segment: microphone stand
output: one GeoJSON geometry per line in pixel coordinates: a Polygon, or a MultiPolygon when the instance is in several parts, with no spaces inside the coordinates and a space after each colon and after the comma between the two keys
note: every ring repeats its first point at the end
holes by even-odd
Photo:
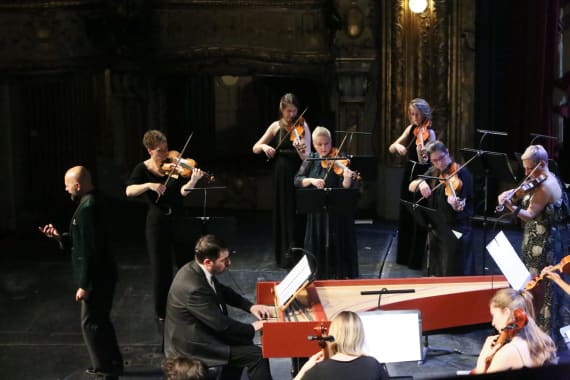
{"type": "Polygon", "coordinates": [[[189,192],[195,190],[203,190],[204,195],[202,209],[202,216],[194,218],[202,221],[202,234],[204,235],[208,233],[208,229],[207,226],[208,222],[212,217],[207,216],[207,190],[222,190],[228,188],[225,186],[214,186],[212,187],[207,187],[188,189],[184,190],[189,192]]]}

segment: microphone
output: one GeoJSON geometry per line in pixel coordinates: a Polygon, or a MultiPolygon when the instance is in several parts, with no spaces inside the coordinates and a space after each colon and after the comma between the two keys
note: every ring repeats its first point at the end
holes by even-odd
{"type": "Polygon", "coordinates": [[[533,145],[535,141],[536,140],[541,138],[553,140],[558,140],[558,137],[546,135],[534,133],[530,133],[530,137],[531,135],[533,137],[530,143],[530,145],[533,145]]]}
{"type": "Polygon", "coordinates": [[[498,131],[488,130],[480,129],[476,129],[477,132],[486,134],[499,135],[504,136],[508,136],[508,133],[506,132],[498,131]]]}
{"type": "Polygon", "coordinates": [[[321,341],[330,342],[334,342],[335,340],[333,336],[322,336],[310,335],[306,338],[310,341],[321,341]]]}
{"type": "Polygon", "coordinates": [[[530,133],[530,136],[538,138],[543,138],[555,140],[558,140],[558,137],[547,135],[540,134],[536,133],[530,133]]]}

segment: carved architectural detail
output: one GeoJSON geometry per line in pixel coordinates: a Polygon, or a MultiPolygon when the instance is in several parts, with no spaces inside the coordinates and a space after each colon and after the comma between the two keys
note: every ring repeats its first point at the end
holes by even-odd
{"type": "Polygon", "coordinates": [[[472,119],[473,107],[472,96],[460,95],[466,88],[462,83],[473,80],[473,65],[468,61],[473,59],[472,53],[462,47],[461,41],[464,30],[472,30],[474,19],[469,20],[465,15],[472,14],[475,2],[451,2],[444,0],[430,0],[428,9],[421,14],[412,14],[402,1],[392,0],[389,4],[385,4],[382,21],[383,29],[381,33],[383,37],[382,46],[389,47],[389,51],[383,58],[382,76],[389,85],[383,88],[381,97],[384,107],[381,119],[384,126],[380,141],[385,159],[392,164],[399,163],[399,159],[389,154],[387,149],[388,145],[398,137],[408,123],[407,106],[410,100],[416,97],[425,98],[433,108],[433,124],[439,138],[449,146],[453,154],[458,158],[459,149],[471,143],[473,130],[472,119]]]}
{"type": "MultiPolygon", "coordinates": [[[[378,89],[376,69],[376,61],[378,54],[374,37],[377,14],[377,4],[373,1],[351,1],[339,0],[335,2],[336,12],[339,15],[342,27],[336,32],[334,42],[336,54],[336,70],[338,98],[335,107],[337,111],[337,128],[344,131],[354,126],[358,132],[367,132],[371,133],[374,128],[377,103],[375,95],[378,89]]],[[[372,154],[373,147],[370,143],[370,137],[365,135],[358,135],[352,141],[350,146],[344,147],[352,154],[372,154]]]]}
{"type": "Polygon", "coordinates": [[[73,1],[39,2],[17,2],[5,3],[0,6],[0,67],[6,70],[46,69],[75,66],[83,64],[94,65],[97,61],[101,61],[105,52],[97,44],[97,28],[103,18],[101,7],[96,7],[93,1],[73,1]]]}

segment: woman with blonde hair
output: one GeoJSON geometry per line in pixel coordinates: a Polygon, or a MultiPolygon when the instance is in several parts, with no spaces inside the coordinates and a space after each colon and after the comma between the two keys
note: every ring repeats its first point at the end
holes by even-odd
{"type": "Polygon", "coordinates": [[[341,311],[332,321],[329,330],[329,334],[335,341],[327,342],[327,346],[324,350],[328,350],[329,359],[325,359],[325,354],[322,350],[311,357],[300,370],[294,380],[326,379],[331,380],[340,379],[363,380],[371,380],[388,379],[389,377],[385,367],[374,358],[363,354],[364,337],[364,329],[361,319],[356,313],[349,311],[341,311]]]}
{"type": "Polygon", "coordinates": [[[503,371],[528,367],[538,367],[549,364],[557,363],[556,347],[552,339],[538,327],[534,319],[534,311],[532,301],[532,295],[527,291],[517,291],[511,288],[506,288],[498,291],[490,301],[490,312],[493,318],[492,323],[495,328],[502,333],[507,334],[508,329],[515,326],[512,339],[502,344],[497,344],[500,335],[491,336],[486,339],[478,359],[476,368],[472,372],[476,374],[503,371]]]}
{"type": "MultiPolygon", "coordinates": [[[[322,279],[335,279],[358,278],[358,255],[353,215],[349,213],[324,212],[320,210],[307,214],[304,244],[304,249],[310,252],[315,256],[317,263],[317,278],[322,279]]],[[[346,166],[337,172],[328,168],[326,159],[335,156],[342,156],[335,147],[333,150],[331,132],[323,126],[317,126],[312,133],[312,142],[315,151],[303,162],[294,178],[294,186],[300,188],[317,189],[323,191],[327,189],[348,189],[357,187],[357,181],[353,171],[346,166]]],[[[335,162],[330,159],[329,163],[335,162]]]]}

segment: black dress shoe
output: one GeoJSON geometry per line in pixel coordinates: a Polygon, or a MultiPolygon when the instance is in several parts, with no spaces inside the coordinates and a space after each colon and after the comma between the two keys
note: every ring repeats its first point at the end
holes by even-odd
{"type": "Polygon", "coordinates": [[[88,367],[84,372],[90,375],[105,376],[117,377],[115,376],[123,375],[124,371],[123,367],[121,366],[116,366],[109,370],[96,370],[91,367],[88,367]]]}
{"type": "Polygon", "coordinates": [[[85,369],[85,373],[92,375],[96,375],[98,373],[91,367],[87,367],[89,368],[85,369]]]}

